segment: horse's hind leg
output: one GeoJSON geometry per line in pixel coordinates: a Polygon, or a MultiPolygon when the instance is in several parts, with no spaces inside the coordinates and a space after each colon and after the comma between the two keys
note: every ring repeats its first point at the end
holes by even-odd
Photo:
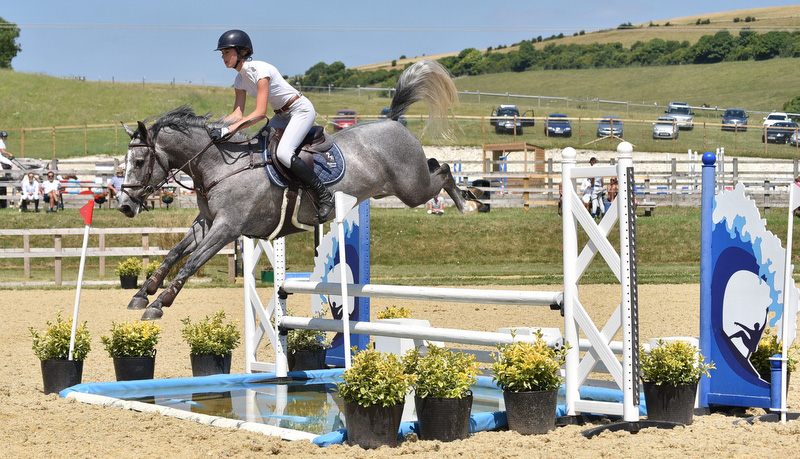
{"type": "Polygon", "coordinates": [[[445,164],[433,169],[433,166],[440,164],[433,158],[432,158],[428,160],[428,165],[431,170],[431,178],[432,182],[441,181],[441,186],[437,189],[444,189],[454,202],[460,213],[467,214],[477,212],[483,205],[472,192],[458,188],[450,170],[449,165],[445,164]]]}
{"type": "Polygon", "coordinates": [[[148,306],[149,302],[148,296],[155,294],[158,288],[169,272],[178,262],[193,251],[208,229],[207,222],[204,217],[198,216],[193,223],[189,230],[178,244],[171,249],[160,266],[144,283],[142,287],[133,297],[129,303],[128,309],[144,309],[148,306]]]}

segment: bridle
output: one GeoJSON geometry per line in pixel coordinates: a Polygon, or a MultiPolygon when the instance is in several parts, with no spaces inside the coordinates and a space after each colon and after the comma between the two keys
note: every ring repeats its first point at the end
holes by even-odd
{"type": "MultiPolygon", "coordinates": [[[[204,197],[211,188],[223,179],[240,172],[267,164],[267,162],[254,162],[252,148],[250,154],[250,161],[248,165],[229,173],[205,186],[188,187],[175,178],[175,172],[162,162],[156,152],[156,147],[153,142],[141,142],[128,144],[129,149],[143,147],[148,148],[149,161],[144,181],[139,184],[121,184],[121,191],[127,195],[144,210],[149,210],[145,201],[148,196],[171,180],[186,190],[193,191],[204,197]],[[165,173],[165,177],[156,185],[150,185],[156,162],[165,173]],[[135,194],[129,190],[142,190],[135,194]]],[[[186,161],[183,165],[175,169],[176,172],[188,167],[190,176],[194,176],[191,169],[191,163],[218,141],[211,139],[205,147],[186,161]]],[[[222,139],[226,141],[239,130],[231,132],[222,139]]],[[[254,121],[265,117],[258,117],[248,121],[254,121]]],[[[147,138],[152,138],[148,130],[147,138]]],[[[258,132],[264,131],[265,126],[258,132]]],[[[242,142],[249,142],[250,138],[242,142]]]]}

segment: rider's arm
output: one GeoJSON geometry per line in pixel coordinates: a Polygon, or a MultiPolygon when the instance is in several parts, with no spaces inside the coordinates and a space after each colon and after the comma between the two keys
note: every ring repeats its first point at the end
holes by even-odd
{"type": "Polygon", "coordinates": [[[241,108],[238,104],[239,100],[239,91],[237,91],[237,103],[234,115],[238,109],[241,118],[228,127],[232,131],[238,128],[245,128],[259,121],[266,116],[269,98],[269,87],[270,79],[269,77],[258,80],[257,85],[258,90],[256,100],[256,106],[254,110],[245,117],[241,116],[244,110],[244,100],[241,104],[241,108]],[[249,122],[244,122],[248,120],[254,120],[249,122]]]}

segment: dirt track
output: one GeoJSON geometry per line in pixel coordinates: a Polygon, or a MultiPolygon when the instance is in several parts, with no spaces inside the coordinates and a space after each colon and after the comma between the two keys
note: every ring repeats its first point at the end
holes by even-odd
{"type": "MultiPolygon", "coordinates": [[[[159,416],[69,402],[54,395],[43,395],[39,363],[30,349],[29,325],[39,329],[61,309],[70,318],[75,298],[73,290],[27,291],[6,291],[2,294],[7,315],[0,325],[4,337],[2,375],[0,386],[0,436],[6,457],[41,457],[56,458],[79,457],[252,457],[267,454],[299,458],[320,455],[328,458],[371,457],[385,458],[406,455],[435,458],[452,457],[484,458],[491,454],[500,457],[657,457],[704,456],[727,457],[762,454],[770,448],[777,457],[796,457],[800,423],[733,426],[734,417],[720,414],[698,417],[692,426],[668,431],[647,430],[635,435],[614,432],[588,441],[580,435],[581,427],[563,427],[545,436],[524,437],[512,432],[485,432],[472,435],[469,439],[445,444],[437,442],[407,441],[397,448],[368,451],[345,446],[321,448],[304,441],[287,442],[257,434],[212,427],[159,416]]],[[[156,364],[156,378],[191,376],[187,345],[180,340],[180,319],[190,315],[194,320],[219,309],[242,322],[243,289],[204,289],[184,289],[174,307],[167,309],[161,323],[164,329],[156,364]]],[[[497,327],[531,325],[561,327],[561,316],[545,308],[506,307],[492,305],[417,303],[411,305],[415,317],[428,319],[436,326],[496,331],[497,327]]],[[[700,288],[692,285],[660,286],[640,285],[641,331],[643,341],[656,336],[698,335],[697,306],[700,288]]],[[[131,291],[83,289],[80,319],[89,321],[93,348],[85,363],[84,382],[112,381],[114,377],[112,362],[100,344],[100,335],[107,334],[112,321],[137,320],[139,312],[124,309],[131,291]]],[[[604,324],[619,294],[617,285],[581,286],[580,295],[596,323],[604,324]]],[[[243,350],[235,352],[232,372],[243,373],[243,350]]],[[[373,300],[373,311],[398,303],[394,300],[373,300]]],[[[798,406],[798,396],[790,390],[790,406],[798,406]]],[[[300,296],[295,301],[299,309],[305,302],[300,296]]],[[[534,289],[553,290],[553,286],[534,289]]]]}

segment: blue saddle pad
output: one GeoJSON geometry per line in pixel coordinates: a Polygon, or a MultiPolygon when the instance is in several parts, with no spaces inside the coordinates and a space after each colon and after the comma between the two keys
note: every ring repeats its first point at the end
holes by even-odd
{"type": "MultiPolygon", "coordinates": [[[[336,183],[342,179],[344,175],[346,166],[344,157],[341,150],[335,142],[329,150],[324,154],[314,154],[313,157],[315,173],[325,185],[331,185],[336,183]]],[[[289,184],[283,176],[276,171],[274,166],[271,162],[264,166],[270,181],[276,186],[280,188],[287,188],[289,184]]],[[[271,154],[266,148],[262,148],[264,161],[268,161],[271,156],[273,161],[279,160],[271,154]]]]}

